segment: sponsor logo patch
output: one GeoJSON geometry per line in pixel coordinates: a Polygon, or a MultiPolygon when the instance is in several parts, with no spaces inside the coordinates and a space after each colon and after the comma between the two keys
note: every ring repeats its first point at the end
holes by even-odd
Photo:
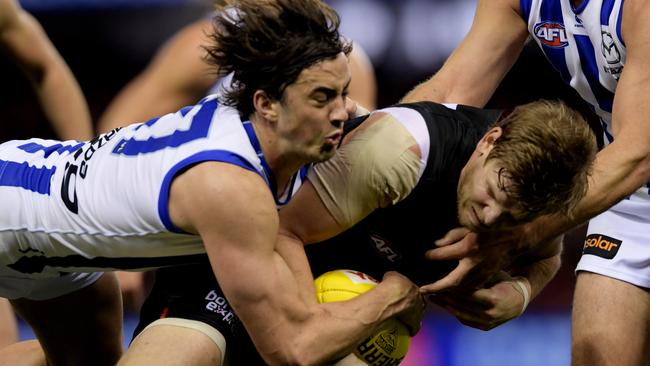
{"type": "Polygon", "coordinates": [[[534,35],[539,39],[542,44],[552,47],[557,48],[562,48],[568,46],[568,39],[566,33],[565,27],[562,23],[550,22],[543,22],[535,25],[534,30],[534,35]]]}
{"type": "Polygon", "coordinates": [[[619,240],[605,235],[599,234],[591,234],[586,237],[583,249],[583,254],[590,254],[598,256],[606,259],[610,259],[614,258],[622,244],[622,240],[619,240]]]}
{"type": "Polygon", "coordinates": [[[231,310],[229,305],[226,299],[214,290],[212,290],[206,295],[205,299],[207,302],[205,308],[209,311],[214,313],[230,325],[232,325],[235,318],[234,314],[231,310]]]}

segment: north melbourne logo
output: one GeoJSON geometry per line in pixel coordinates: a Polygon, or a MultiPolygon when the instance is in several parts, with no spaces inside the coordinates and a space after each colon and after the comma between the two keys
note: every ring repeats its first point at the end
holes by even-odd
{"type": "Polygon", "coordinates": [[[621,63],[621,54],[613,37],[611,33],[604,31],[601,31],[602,39],[601,48],[602,54],[606,61],[608,65],[603,66],[604,71],[611,74],[617,81],[623,69],[623,65],[621,63]]]}
{"type": "Polygon", "coordinates": [[[619,64],[621,60],[621,55],[618,49],[613,37],[610,33],[605,31],[601,31],[602,39],[602,53],[606,60],[608,64],[619,64]]]}

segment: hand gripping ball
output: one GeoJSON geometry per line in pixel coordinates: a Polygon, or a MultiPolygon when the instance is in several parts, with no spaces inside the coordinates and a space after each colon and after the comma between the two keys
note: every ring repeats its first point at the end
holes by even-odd
{"type": "MultiPolygon", "coordinates": [[[[375,334],[361,342],[356,348],[354,352],[357,357],[372,366],[387,366],[398,365],[406,355],[410,345],[410,337],[406,326],[395,318],[390,318],[380,325],[375,334]]],[[[314,280],[318,302],[321,303],[343,301],[351,299],[374,288],[378,282],[373,278],[361,272],[350,270],[335,270],[323,274],[314,280]]]]}

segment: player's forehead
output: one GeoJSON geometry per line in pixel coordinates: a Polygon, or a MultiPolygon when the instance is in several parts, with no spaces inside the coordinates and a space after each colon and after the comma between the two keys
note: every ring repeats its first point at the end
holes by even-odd
{"type": "Polygon", "coordinates": [[[516,188],[513,184],[512,180],[508,173],[507,169],[496,159],[491,159],[486,162],[485,167],[485,173],[484,177],[488,192],[497,202],[506,207],[514,207],[518,205],[513,195],[516,188]]]}
{"type": "Polygon", "coordinates": [[[530,212],[526,211],[524,207],[517,197],[516,191],[517,187],[514,185],[512,180],[508,173],[507,169],[495,162],[489,170],[486,180],[488,185],[488,189],[495,200],[502,208],[505,213],[512,218],[513,221],[522,222],[528,220],[534,215],[530,212]]]}
{"type": "Polygon", "coordinates": [[[351,75],[347,57],[341,52],[336,58],[324,59],[309,66],[301,71],[293,85],[302,89],[310,90],[320,88],[326,88],[339,90],[347,87],[351,79],[351,75]]]}

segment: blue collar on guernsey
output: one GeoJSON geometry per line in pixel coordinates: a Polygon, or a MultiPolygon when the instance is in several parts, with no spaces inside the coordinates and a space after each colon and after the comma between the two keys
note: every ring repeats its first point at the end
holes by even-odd
{"type": "Polygon", "coordinates": [[[287,204],[292,197],[295,189],[297,186],[297,180],[300,179],[299,185],[304,181],[310,168],[311,168],[312,164],[308,164],[300,168],[298,172],[293,175],[285,190],[285,194],[280,197],[277,196],[277,183],[275,177],[266,160],[262,151],[261,146],[254,130],[252,123],[248,120],[242,123],[250,142],[261,162],[262,167],[269,183],[269,187],[273,195],[276,205],[280,207],[287,204]]]}
{"type": "Polygon", "coordinates": [[[245,120],[247,121],[242,122],[244,128],[248,136],[250,142],[261,162],[262,167],[266,176],[268,180],[269,186],[275,199],[276,203],[278,203],[277,194],[277,185],[275,177],[266,160],[262,151],[261,146],[255,132],[252,124],[250,120],[245,120]]]}

